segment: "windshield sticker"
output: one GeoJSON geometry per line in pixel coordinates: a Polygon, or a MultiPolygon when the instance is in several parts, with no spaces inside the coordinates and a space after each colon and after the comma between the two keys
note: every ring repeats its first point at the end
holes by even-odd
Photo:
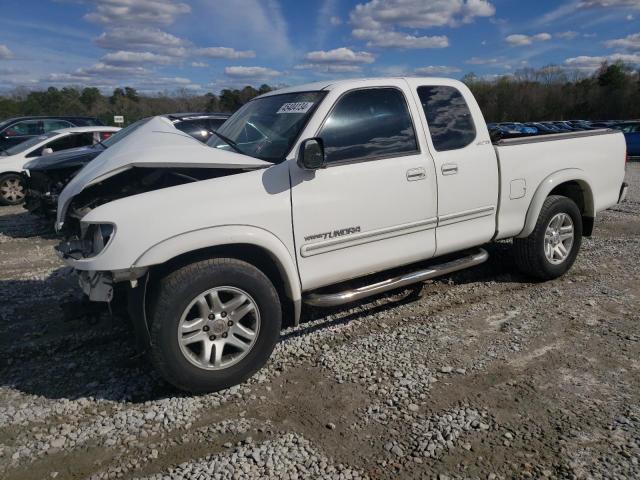
{"type": "Polygon", "coordinates": [[[296,102],[292,103],[284,103],[276,113],[278,114],[297,113],[306,113],[313,106],[313,102],[296,102]]]}

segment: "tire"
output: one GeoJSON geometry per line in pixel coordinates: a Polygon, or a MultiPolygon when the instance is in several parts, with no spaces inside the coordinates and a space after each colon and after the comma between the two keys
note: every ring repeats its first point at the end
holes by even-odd
{"type": "Polygon", "coordinates": [[[10,173],[11,174],[0,175],[0,205],[8,206],[21,204],[24,200],[26,195],[26,186],[21,175],[10,173]]]}
{"type": "Polygon", "coordinates": [[[551,195],[544,202],[533,232],[527,238],[516,238],[513,245],[516,265],[524,273],[541,280],[550,280],[558,277],[566,273],[574,263],[580,249],[582,238],[582,218],[579,208],[573,200],[563,196],[551,195]],[[559,235],[568,236],[568,227],[571,222],[573,229],[573,238],[569,248],[568,239],[563,242],[563,249],[557,249],[552,247],[560,237],[554,233],[548,235],[549,231],[556,231],[560,230],[559,235]],[[550,245],[548,250],[553,258],[551,260],[545,251],[546,245],[550,245]],[[560,224],[558,219],[563,219],[561,228],[557,228],[560,224]],[[566,256],[561,258],[564,254],[562,250],[566,250],[566,256]],[[549,239],[548,244],[545,239],[547,234],[549,239]],[[550,225],[551,221],[555,221],[555,225],[550,225]]]}
{"type": "Polygon", "coordinates": [[[238,384],[249,378],[267,362],[280,335],[282,319],[281,305],[277,291],[267,276],[251,264],[236,259],[218,258],[193,263],[173,271],[158,282],[150,310],[151,361],[166,380],[179,389],[195,393],[213,392],[238,384]],[[254,332],[253,337],[245,334],[254,332]],[[207,316],[201,323],[197,321],[207,316]],[[219,347],[222,354],[217,355],[219,347]]]}

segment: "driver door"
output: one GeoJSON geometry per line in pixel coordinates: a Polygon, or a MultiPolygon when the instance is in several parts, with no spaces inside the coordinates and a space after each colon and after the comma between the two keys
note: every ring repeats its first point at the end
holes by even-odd
{"type": "Polygon", "coordinates": [[[347,91],[336,89],[331,91],[315,117],[324,119],[322,123],[308,126],[302,138],[321,137],[324,143],[327,163],[326,168],[310,172],[291,162],[292,210],[297,259],[303,290],[310,290],[351,278],[431,257],[435,251],[435,229],[437,222],[437,190],[434,165],[419,127],[419,113],[416,106],[403,93],[404,80],[369,81],[366,87],[347,91]]]}

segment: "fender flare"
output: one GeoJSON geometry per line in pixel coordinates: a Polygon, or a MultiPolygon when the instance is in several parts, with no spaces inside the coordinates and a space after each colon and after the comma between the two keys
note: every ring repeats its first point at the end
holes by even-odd
{"type": "Polygon", "coordinates": [[[301,286],[295,261],[287,248],[281,240],[271,232],[258,227],[247,225],[224,225],[204,228],[183,233],[166,239],[150,247],[137,258],[131,268],[142,268],[162,264],[181,255],[205,248],[243,244],[253,245],[266,251],[277,266],[285,282],[285,292],[294,303],[294,324],[298,325],[300,317],[302,300],[301,286]]]}
{"type": "Polygon", "coordinates": [[[585,208],[584,215],[588,217],[595,217],[595,210],[592,189],[583,169],[570,168],[557,171],[551,174],[541,181],[534,194],[528,208],[523,229],[515,238],[523,238],[528,236],[532,233],[534,229],[544,202],[553,189],[564,183],[572,181],[577,182],[582,188],[584,192],[585,208]]]}

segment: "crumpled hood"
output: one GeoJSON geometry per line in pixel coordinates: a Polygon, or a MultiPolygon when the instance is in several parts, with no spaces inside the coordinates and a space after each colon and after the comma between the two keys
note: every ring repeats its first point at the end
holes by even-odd
{"type": "Polygon", "coordinates": [[[58,202],[56,229],[61,228],[66,216],[67,210],[72,199],[86,188],[135,167],[168,167],[235,169],[254,169],[265,168],[272,165],[271,163],[238,153],[212,148],[175,128],[171,121],[164,117],[159,116],[151,119],[129,135],[107,149],[82,169],[71,181],[60,194],[58,202]]]}

